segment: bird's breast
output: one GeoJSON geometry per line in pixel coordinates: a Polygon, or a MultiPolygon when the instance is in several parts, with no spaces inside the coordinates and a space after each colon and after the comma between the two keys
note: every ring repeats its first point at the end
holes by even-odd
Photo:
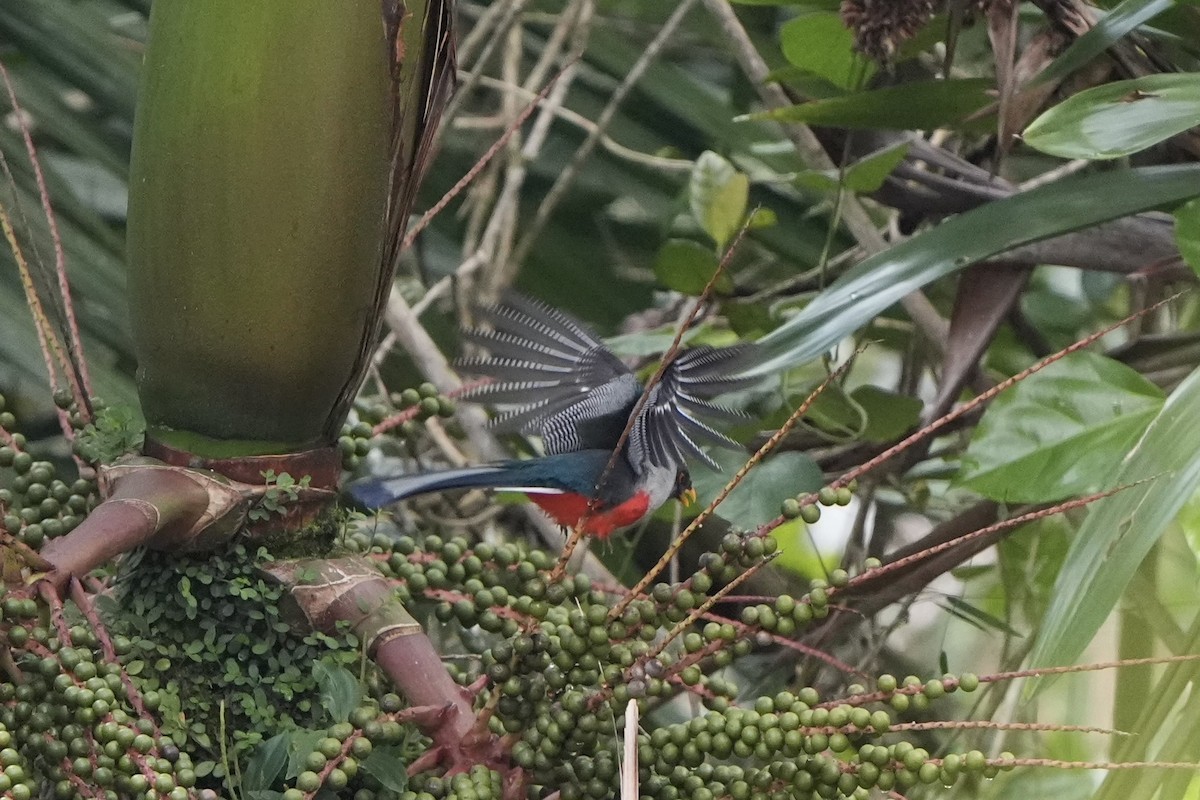
{"type": "MultiPolygon", "coordinates": [[[[615,530],[631,525],[643,518],[649,509],[649,496],[644,492],[637,492],[630,498],[615,506],[595,508],[587,517],[584,527],[584,533],[606,539],[615,530]]],[[[530,499],[541,508],[559,524],[568,527],[575,527],[588,510],[589,498],[573,493],[539,494],[529,495],[530,499]]]]}

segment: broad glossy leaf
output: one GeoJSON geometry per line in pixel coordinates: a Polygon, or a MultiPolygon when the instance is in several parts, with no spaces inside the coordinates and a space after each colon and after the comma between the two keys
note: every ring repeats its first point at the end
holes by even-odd
{"type": "Polygon", "coordinates": [[[851,89],[862,84],[874,70],[854,49],[854,34],[843,23],[838,13],[830,12],[818,12],[801,15],[785,23],[780,30],[780,42],[784,55],[791,64],[799,69],[819,76],[844,89],[851,89]]]}
{"type": "Polygon", "coordinates": [[[698,159],[692,172],[689,188],[689,200],[692,214],[701,227],[716,242],[718,249],[722,249],[732,236],[741,226],[746,213],[749,187],[748,177],[739,171],[726,159],[711,151],[705,151],[698,159]]]}
{"type": "Polygon", "coordinates": [[[1174,236],[1182,257],[1193,270],[1200,274],[1200,200],[1192,200],[1176,209],[1174,216],[1175,218],[1174,236]]]}
{"type": "Polygon", "coordinates": [[[1048,68],[1038,75],[1033,83],[1038,84],[1064,77],[1093,59],[1117,41],[1157,15],[1175,6],[1175,0],[1125,0],[1104,15],[1097,24],[1073,42],[1048,68]]]}
{"type": "Polygon", "coordinates": [[[374,748],[370,754],[360,765],[363,770],[371,775],[385,787],[397,793],[402,793],[407,790],[407,765],[402,757],[402,748],[397,746],[381,746],[374,748]]]}
{"type": "Polygon", "coordinates": [[[288,751],[288,762],[284,777],[288,780],[293,779],[306,769],[305,761],[309,754],[315,750],[318,742],[325,736],[325,730],[309,730],[299,729],[290,732],[290,737],[288,751]]]}
{"type": "Polygon", "coordinates": [[[866,324],[911,291],[1005,250],[1160,206],[1169,205],[1200,195],[1200,165],[1141,168],[1076,176],[974,209],[859,263],[812,300],[803,310],[760,341],[765,356],[750,372],[766,374],[809,361],[866,324]]]}
{"type": "MultiPolygon", "coordinates": [[[[692,296],[699,296],[718,267],[718,259],[711,249],[691,240],[671,239],[666,242],[660,250],[654,264],[655,276],[664,287],[692,296]]],[[[719,294],[728,294],[732,289],[732,282],[727,273],[723,273],[714,288],[719,294]]]]}
{"type": "Polygon", "coordinates": [[[865,385],[855,389],[850,395],[853,400],[867,415],[866,425],[861,435],[864,440],[872,442],[886,442],[894,440],[913,428],[919,423],[923,403],[920,399],[901,394],[893,393],[872,385],[865,385]]]}
{"type": "Polygon", "coordinates": [[[930,129],[958,123],[995,101],[987,92],[993,87],[992,81],[984,79],[964,79],[959,80],[914,82],[839,97],[812,101],[788,107],[746,116],[738,119],[768,119],[860,129],[930,129]]]}
{"type": "Polygon", "coordinates": [[[1162,392],[1134,370],[1114,360],[1089,352],[1081,352],[1065,357],[999,395],[983,416],[964,456],[960,481],[991,499],[1007,502],[1049,502],[1110,487],[1114,464],[1119,462],[1163,405],[1162,392]]]}
{"type": "MultiPolygon", "coordinates": [[[[1137,567],[1200,483],[1200,387],[1200,370],[1196,370],[1174,390],[1135,448],[1114,471],[1112,482],[1119,486],[1144,481],[1092,505],[1068,552],[1029,661],[1033,669],[1074,663],[1113,609],[1137,567]]],[[[1027,697],[1035,692],[1038,684],[1030,684],[1025,693],[1027,697]]]]}
{"type": "MultiPolygon", "coordinates": [[[[823,486],[823,478],[820,468],[805,454],[797,452],[783,452],[769,457],[752,469],[718,509],[717,514],[746,529],[777,518],[782,501],[799,493],[813,491],[823,486]]],[[[722,468],[720,474],[709,470],[695,470],[692,475],[700,503],[705,504],[713,500],[732,476],[745,462],[748,456],[743,453],[724,450],[710,453],[722,468]]]]}
{"type": "Polygon", "coordinates": [[[1026,144],[1044,152],[1064,158],[1101,160],[1119,158],[1138,152],[1197,125],[1200,120],[1200,73],[1169,73],[1110,83],[1081,92],[1044,112],[1027,127],[1022,136],[1026,144]]]}
{"type": "Polygon", "coordinates": [[[350,713],[362,700],[362,689],[356,677],[344,667],[317,660],[313,665],[313,674],[320,690],[321,704],[335,723],[347,720],[350,713]]]}
{"type": "Polygon", "coordinates": [[[258,746],[243,770],[242,788],[248,791],[269,789],[287,765],[289,744],[293,738],[291,732],[277,734],[258,746]]]}

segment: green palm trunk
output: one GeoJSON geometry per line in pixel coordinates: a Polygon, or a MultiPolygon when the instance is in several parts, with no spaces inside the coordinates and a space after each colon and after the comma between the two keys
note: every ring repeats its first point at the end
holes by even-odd
{"type": "Polygon", "coordinates": [[[139,365],[138,386],[151,436],[165,444],[208,458],[292,452],[331,444],[345,415],[376,332],[378,309],[390,281],[396,233],[408,212],[431,110],[437,108],[450,55],[439,48],[448,11],[439,0],[397,12],[389,26],[377,0],[291,0],[158,0],[154,6],[137,113],[129,214],[130,304],[139,365]]]}

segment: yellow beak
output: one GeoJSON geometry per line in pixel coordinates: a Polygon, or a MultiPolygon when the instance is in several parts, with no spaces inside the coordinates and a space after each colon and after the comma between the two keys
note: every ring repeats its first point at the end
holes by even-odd
{"type": "Polygon", "coordinates": [[[697,494],[695,488],[689,488],[680,495],[680,500],[684,507],[689,507],[695,503],[697,499],[697,494]]]}

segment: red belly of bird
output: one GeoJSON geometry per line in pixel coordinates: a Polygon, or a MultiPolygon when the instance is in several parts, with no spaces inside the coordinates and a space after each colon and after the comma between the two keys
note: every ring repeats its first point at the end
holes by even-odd
{"type": "MultiPolygon", "coordinates": [[[[608,537],[614,530],[629,526],[640,520],[648,512],[649,498],[645,492],[638,492],[631,498],[616,506],[609,508],[596,508],[587,517],[583,530],[587,534],[603,538],[608,537]]],[[[529,498],[559,524],[571,528],[576,526],[588,510],[589,499],[579,494],[564,493],[562,494],[530,494],[529,498]]]]}

